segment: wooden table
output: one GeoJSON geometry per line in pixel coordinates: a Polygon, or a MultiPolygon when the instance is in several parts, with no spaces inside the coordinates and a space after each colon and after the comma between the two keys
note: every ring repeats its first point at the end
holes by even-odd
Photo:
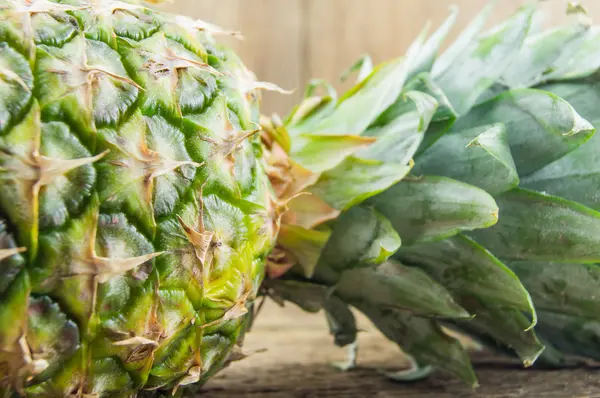
{"type": "Polygon", "coordinates": [[[308,315],[291,305],[281,309],[273,303],[267,303],[245,345],[245,351],[268,350],[233,364],[204,387],[202,398],[227,398],[231,397],[278,398],[364,397],[371,398],[405,397],[410,398],[424,397],[437,398],[465,397],[506,398],[584,398],[600,397],[600,371],[581,369],[554,371],[523,371],[517,364],[495,359],[479,359],[477,366],[481,387],[475,390],[444,375],[436,374],[426,381],[409,384],[399,384],[387,380],[376,370],[383,368],[401,368],[406,364],[396,346],[386,340],[364,319],[360,318],[360,328],[365,330],[359,337],[360,347],[359,370],[344,373],[332,368],[328,363],[345,359],[345,350],[334,347],[322,314],[308,315]]]}

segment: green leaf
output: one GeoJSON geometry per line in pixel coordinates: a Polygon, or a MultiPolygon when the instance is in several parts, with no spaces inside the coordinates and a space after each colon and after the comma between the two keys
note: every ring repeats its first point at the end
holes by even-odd
{"type": "Polygon", "coordinates": [[[329,231],[313,230],[309,230],[298,226],[283,224],[279,234],[278,243],[291,254],[303,270],[306,277],[311,277],[318,262],[322,252],[331,234],[329,231]]]}
{"type": "Polygon", "coordinates": [[[531,320],[517,309],[498,307],[492,303],[486,302],[471,297],[459,300],[468,310],[476,314],[474,320],[456,322],[462,329],[475,336],[483,343],[494,348],[498,348],[502,351],[515,352],[523,362],[525,367],[532,366],[543,352],[545,347],[540,342],[533,329],[530,328],[531,320]]]}
{"type": "Polygon", "coordinates": [[[513,272],[482,247],[467,237],[461,235],[439,242],[406,247],[402,247],[395,257],[407,264],[418,266],[453,294],[457,302],[476,317],[471,321],[459,323],[460,327],[474,333],[485,342],[491,338],[496,343],[501,342],[503,347],[512,347],[527,365],[533,363],[543,348],[531,330],[537,321],[532,301],[527,291],[513,272]],[[523,316],[523,311],[528,312],[530,317],[523,316]]]}
{"type": "MultiPolygon", "coordinates": [[[[434,98],[438,105],[432,120],[435,121],[442,121],[450,119],[456,119],[457,116],[448,99],[443,92],[433,81],[429,73],[421,73],[407,82],[403,93],[416,92],[420,92],[434,98]]],[[[369,131],[372,130],[378,131],[378,128],[382,128],[392,123],[398,118],[414,108],[411,104],[406,101],[404,96],[403,96],[383,112],[371,126],[370,130],[366,133],[370,135],[369,131]]],[[[421,107],[423,110],[427,107],[421,107]]]]}
{"type": "Polygon", "coordinates": [[[364,313],[387,338],[396,343],[406,352],[412,356],[421,365],[431,365],[451,373],[474,387],[478,385],[477,379],[470,361],[469,356],[459,341],[445,334],[436,322],[428,319],[416,317],[401,311],[385,308],[365,302],[354,304],[358,309],[364,313]]]}
{"type": "Polygon", "coordinates": [[[334,336],[335,344],[340,347],[344,347],[355,342],[357,337],[358,331],[355,317],[347,304],[338,297],[334,295],[329,295],[325,301],[324,306],[326,317],[330,332],[334,336]]]}
{"type": "Polygon", "coordinates": [[[574,366],[586,365],[583,359],[570,356],[568,357],[553,345],[542,338],[538,337],[540,341],[545,347],[544,351],[541,354],[535,364],[535,368],[548,369],[552,370],[557,369],[562,369],[574,366]]]}
{"type": "Polygon", "coordinates": [[[323,174],[319,180],[309,191],[322,199],[335,209],[346,210],[387,189],[405,177],[413,165],[390,163],[380,161],[360,159],[353,156],[348,158],[341,164],[335,168],[323,174]]]}
{"type": "Polygon", "coordinates": [[[372,58],[368,55],[364,55],[352,64],[351,66],[347,71],[342,74],[341,79],[340,77],[341,82],[346,82],[353,73],[358,72],[357,80],[357,84],[360,83],[370,76],[374,69],[373,62],[372,58]]]}
{"type": "Polygon", "coordinates": [[[569,103],[551,93],[528,89],[519,89],[506,92],[478,106],[457,122],[450,133],[451,134],[480,126],[498,123],[504,123],[506,127],[510,149],[520,176],[525,176],[534,172],[574,150],[584,143],[594,134],[595,130],[593,126],[579,115],[569,103]]]}
{"type": "Polygon", "coordinates": [[[312,132],[324,135],[361,135],[373,121],[399,97],[403,89],[406,77],[406,61],[401,58],[378,66],[369,77],[360,83],[341,98],[335,111],[325,119],[312,123],[306,123],[300,126],[291,126],[292,135],[303,132],[312,132]]]}
{"type": "Polygon", "coordinates": [[[508,308],[512,307],[529,313],[534,322],[526,325],[524,329],[535,325],[536,315],[532,300],[528,292],[515,274],[483,247],[464,235],[459,235],[452,238],[433,243],[402,247],[394,257],[407,264],[419,267],[435,280],[455,295],[458,299],[463,296],[475,296],[482,302],[508,308]]]}
{"type": "Polygon", "coordinates": [[[470,233],[477,241],[503,260],[534,260],[563,262],[592,263],[600,261],[600,213],[575,203],[560,198],[521,189],[515,189],[496,198],[502,214],[497,225],[491,228],[470,233]]]}
{"type": "MultiPolygon", "coordinates": [[[[600,136],[596,133],[588,142],[569,154],[528,176],[522,179],[521,187],[543,192],[581,203],[596,210],[600,210],[600,197],[592,187],[600,186],[600,136]]],[[[566,99],[578,112],[595,126],[600,126],[600,109],[598,105],[600,101],[600,82],[580,80],[572,82],[547,85],[541,88],[555,93],[566,99]]]]}
{"type": "Polygon", "coordinates": [[[510,151],[506,129],[503,124],[494,124],[445,135],[421,155],[417,159],[413,174],[418,175],[437,175],[452,178],[481,188],[493,195],[508,191],[519,185],[519,177],[510,151]]]}
{"type": "Polygon", "coordinates": [[[429,377],[435,370],[432,366],[427,365],[422,367],[412,358],[411,365],[412,365],[410,369],[391,372],[387,371],[380,371],[382,374],[391,380],[404,383],[409,382],[420,381],[425,379],[429,377]]]}
{"type": "Polygon", "coordinates": [[[286,301],[292,302],[298,306],[304,311],[312,313],[317,313],[323,309],[324,303],[328,294],[328,288],[325,286],[304,282],[289,280],[269,280],[265,282],[265,286],[271,290],[271,295],[274,300],[282,304],[286,301]]]}
{"type": "Polygon", "coordinates": [[[422,73],[407,83],[405,91],[419,91],[427,94],[435,98],[438,103],[436,111],[428,127],[418,152],[421,153],[432,145],[442,136],[447,133],[455,122],[458,116],[445,94],[434,82],[429,73],[422,73]]]}
{"type": "Polygon", "coordinates": [[[458,116],[452,106],[452,105],[443,91],[434,81],[429,73],[421,73],[406,83],[405,92],[418,91],[430,95],[438,102],[438,106],[432,120],[435,121],[442,121],[450,119],[454,119],[458,116]]]}
{"type": "Polygon", "coordinates": [[[429,29],[429,23],[415,42],[411,45],[406,56],[410,66],[409,76],[413,76],[423,72],[430,72],[433,66],[434,62],[443,43],[449,33],[456,22],[458,11],[458,7],[452,7],[450,16],[446,20],[434,34],[426,42],[425,39],[429,29]]]}
{"type": "Polygon", "coordinates": [[[325,264],[332,269],[341,272],[348,269],[369,267],[383,263],[401,246],[400,238],[389,221],[379,213],[369,208],[357,206],[342,214],[334,224],[331,236],[323,250],[319,265],[325,264]]]}
{"type": "Polygon", "coordinates": [[[449,47],[436,61],[433,68],[432,73],[433,77],[438,77],[456,64],[461,56],[467,51],[486,24],[495,6],[495,1],[490,1],[476,17],[471,22],[467,27],[449,47]]]}
{"type": "Polygon", "coordinates": [[[590,27],[582,24],[573,24],[558,28],[528,37],[519,55],[502,76],[502,82],[512,88],[531,87],[551,77],[556,64],[564,53],[569,53],[569,49],[573,48],[577,49],[590,27]]]}
{"type": "Polygon", "coordinates": [[[414,130],[423,133],[437,112],[438,102],[435,97],[419,90],[408,90],[403,93],[402,97],[386,110],[371,126],[366,135],[373,137],[380,137],[387,133],[390,133],[399,129],[394,125],[398,119],[409,113],[417,122],[414,130]]]}
{"type": "Polygon", "coordinates": [[[477,40],[473,40],[474,36],[489,13],[488,9],[468,28],[467,32],[450,51],[451,56],[441,58],[433,73],[436,81],[446,94],[457,111],[461,115],[467,113],[481,95],[496,81],[500,78],[507,68],[519,55],[519,51],[528,33],[534,8],[530,6],[525,7],[512,18],[492,31],[477,40]]]}
{"type": "Polygon", "coordinates": [[[406,245],[440,240],[457,234],[463,231],[489,227],[497,222],[498,208],[493,198],[487,193],[479,188],[446,178],[429,177],[406,179],[379,195],[366,202],[391,221],[394,227],[406,245]]]}
{"type": "Polygon", "coordinates": [[[600,289],[600,266],[593,264],[571,264],[548,262],[514,262],[509,264],[512,270],[516,273],[531,295],[538,309],[563,314],[598,319],[598,310],[600,303],[600,297],[598,293],[600,289]]]}
{"type": "Polygon", "coordinates": [[[593,126],[600,126],[600,111],[596,105],[600,98],[600,76],[595,75],[585,79],[558,82],[541,85],[538,89],[550,92],[564,99],[585,119],[589,121],[593,126]]]}
{"type": "Polygon", "coordinates": [[[377,141],[369,147],[358,153],[359,158],[406,164],[410,162],[420,146],[424,138],[425,132],[428,128],[437,108],[438,103],[432,96],[416,91],[411,91],[403,95],[403,99],[387,110],[393,109],[397,116],[393,119],[386,121],[380,118],[381,123],[386,123],[368,130],[365,135],[371,137],[377,137],[377,141]]]}
{"type": "Polygon", "coordinates": [[[363,149],[372,145],[375,140],[367,137],[344,135],[330,136],[302,134],[295,137],[294,138],[290,154],[293,160],[305,168],[315,173],[320,173],[332,169],[340,164],[348,157],[363,149]]]}
{"type": "Polygon", "coordinates": [[[337,92],[335,88],[328,82],[324,80],[320,79],[312,79],[307,85],[305,89],[305,98],[310,98],[314,96],[316,90],[320,88],[324,90],[327,95],[325,96],[337,101],[337,92]]]}
{"type": "Polygon", "coordinates": [[[358,331],[355,318],[353,314],[346,303],[332,293],[331,289],[322,285],[306,282],[291,280],[270,280],[265,282],[265,286],[270,290],[270,294],[273,299],[281,305],[284,305],[286,301],[292,302],[306,312],[315,313],[325,310],[326,317],[329,327],[331,333],[334,337],[336,345],[343,347],[355,342],[358,331]]]}
{"type": "Polygon", "coordinates": [[[548,75],[548,80],[561,80],[583,78],[590,76],[598,71],[600,67],[600,26],[592,26],[588,31],[586,36],[582,43],[578,43],[578,45],[573,47],[571,51],[567,51],[556,64],[553,72],[548,75]]]}
{"type": "Polygon", "coordinates": [[[600,360],[600,346],[597,341],[600,341],[600,321],[544,311],[540,311],[540,322],[536,329],[542,340],[547,342],[560,351],[565,354],[600,360]]]}
{"type": "Polygon", "coordinates": [[[442,286],[433,280],[423,271],[417,268],[407,267],[395,262],[389,262],[375,268],[354,269],[344,272],[340,280],[335,286],[335,293],[345,301],[350,303],[359,302],[364,302],[383,308],[392,308],[405,311],[418,316],[454,319],[470,319],[471,315],[455,302],[450,293],[442,286]]]}
{"type": "Polygon", "coordinates": [[[335,110],[337,102],[337,93],[335,89],[331,84],[324,80],[316,79],[312,79],[307,85],[305,93],[305,99],[293,109],[286,119],[284,124],[290,133],[295,133],[295,129],[300,131],[302,125],[312,123],[313,125],[329,116],[335,110]],[[319,88],[324,88],[326,96],[317,96],[313,93],[319,88]]]}

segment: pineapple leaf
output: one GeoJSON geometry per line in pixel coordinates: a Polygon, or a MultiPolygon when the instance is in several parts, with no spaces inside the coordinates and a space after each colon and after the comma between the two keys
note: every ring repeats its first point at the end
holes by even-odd
{"type": "Polygon", "coordinates": [[[288,301],[298,306],[306,312],[317,313],[324,309],[331,334],[334,336],[336,345],[343,347],[355,343],[358,330],[355,317],[347,304],[338,297],[334,295],[332,289],[322,285],[303,281],[289,280],[271,280],[264,283],[269,288],[271,297],[281,305],[288,301]]]}
{"type": "Polygon", "coordinates": [[[411,362],[411,368],[406,370],[402,370],[393,372],[385,371],[381,371],[382,374],[391,380],[399,382],[410,382],[419,381],[427,378],[433,373],[435,369],[431,366],[428,365],[421,367],[412,357],[408,356],[409,362],[411,362]]]}
{"type": "Polygon", "coordinates": [[[326,118],[312,121],[310,119],[300,125],[290,126],[291,134],[296,135],[303,132],[316,132],[320,134],[361,135],[374,120],[400,96],[406,79],[406,62],[402,57],[394,61],[378,66],[369,77],[360,83],[339,100],[337,107],[333,113],[326,118]]]}
{"type": "Polygon", "coordinates": [[[417,39],[410,47],[406,55],[407,59],[410,64],[409,72],[409,76],[415,76],[422,72],[430,72],[434,64],[435,59],[444,41],[455,23],[459,12],[457,7],[452,7],[450,15],[441,26],[429,39],[425,40],[427,34],[429,29],[429,23],[417,39]]]}
{"type": "Polygon", "coordinates": [[[530,295],[514,273],[477,243],[462,235],[444,241],[401,248],[395,257],[408,264],[419,267],[452,293],[459,304],[476,316],[472,321],[457,323],[461,328],[476,336],[485,343],[492,346],[510,347],[517,352],[528,367],[536,360],[543,348],[532,329],[538,320],[530,295]],[[523,312],[528,312],[530,317],[523,316],[523,312]]]}
{"type": "Polygon", "coordinates": [[[454,300],[451,295],[444,287],[433,280],[423,271],[417,268],[408,267],[396,262],[387,262],[376,268],[364,268],[345,271],[339,281],[335,286],[335,293],[345,301],[350,303],[366,301],[371,305],[376,305],[381,308],[391,308],[404,311],[417,316],[433,318],[456,319],[472,319],[471,315],[458,304],[454,300]]]}
{"type": "Polygon", "coordinates": [[[600,267],[595,264],[569,264],[549,262],[528,262],[514,262],[509,264],[512,270],[516,273],[531,295],[539,311],[550,311],[563,314],[584,317],[592,319],[598,319],[597,309],[600,302],[600,298],[597,294],[600,277],[600,267]]]}
{"type": "Polygon", "coordinates": [[[324,302],[324,307],[329,328],[331,333],[334,337],[335,343],[337,346],[342,347],[355,343],[357,338],[358,330],[354,315],[346,303],[338,297],[334,295],[329,295],[324,302]]]}
{"type": "Polygon", "coordinates": [[[519,183],[519,177],[508,144],[508,139],[505,124],[494,124],[475,128],[443,136],[432,146],[417,158],[417,163],[412,173],[416,175],[437,175],[456,179],[483,189],[493,195],[505,192],[517,187],[519,183]]]}
{"type": "Polygon", "coordinates": [[[331,234],[329,231],[325,231],[309,230],[298,226],[283,224],[280,231],[279,238],[279,244],[288,251],[289,251],[303,270],[306,277],[312,277],[322,252],[331,234]]]}
{"type": "Polygon", "coordinates": [[[573,49],[577,50],[590,27],[582,24],[575,24],[548,31],[529,37],[526,41],[519,56],[514,61],[502,76],[502,83],[511,88],[531,87],[547,79],[555,69],[555,65],[561,58],[564,54],[570,57],[573,49]]]}
{"type": "Polygon", "coordinates": [[[429,125],[422,143],[419,149],[419,153],[424,151],[432,145],[442,136],[448,132],[455,122],[458,116],[449,100],[441,89],[433,81],[430,74],[425,73],[415,77],[412,81],[407,84],[407,90],[421,91],[435,98],[438,102],[438,106],[432,120],[429,125]]]}
{"type": "Polygon", "coordinates": [[[559,314],[547,311],[540,311],[540,323],[536,329],[542,340],[561,352],[568,355],[590,358],[594,360],[600,360],[600,347],[598,344],[600,337],[600,322],[596,320],[581,317],[559,314]]]}
{"type": "MultiPolygon", "coordinates": [[[[454,121],[458,116],[452,106],[445,94],[433,80],[429,73],[421,73],[409,81],[406,85],[405,92],[416,91],[421,92],[433,97],[437,101],[438,106],[432,120],[434,122],[439,122],[451,120],[454,121]]],[[[382,120],[390,112],[390,108],[381,116],[382,120]]]]}
{"type": "Polygon", "coordinates": [[[293,109],[287,118],[285,124],[288,128],[305,123],[313,123],[317,120],[324,118],[331,114],[335,109],[337,102],[337,92],[333,86],[327,81],[320,79],[312,79],[307,85],[305,91],[305,100],[293,109]],[[322,96],[314,95],[318,89],[323,89],[326,95],[322,96]]]}
{"type": "Polygon", "coordinates": [[[462,231],[488,227],[494,225],[498,219],[498,207],[492,197],[481,189],[452,179],[428,176],[420,178],[408,178],[397,184],[383,193],[371,199],[367,203],[389,219],[405,244],[409,245],[439,240],[458,234],[462,231]]]}
{"type": "Polygon", "coordinates": [[[457,61],[461,55],[467,51],[469,47],[483,29],[495,7],[495,0],[489,2],[484,8],[473,20],[467,27],[443,54],[437,58],[432,70],[432,75],[436,78],[452,67],[457,61]]]}
{"type": "Polygon", "coordinates": [[[400,238],[388,220],[371,208],[357,206],[342,214],[334,224],[331,236],[322,253],[319,263],[319,267],[326,267],[339,273],[354,268],[369,268],[387,261],[390,256],[397,251],[401,244],[400,238]]]}
{"type": "Polygon", "coordinates": [[[440,58],[439,62],[441,66],[434,68],[434,75],[436,81],[444,91],[459,114],[466,114],[477,100],[504,72],[514,59],[519,56],[519,52],[514,50],[521,48],[528,33],[534,8],[530,5],[519,11],[515,16],[502,25],[477,40],[473,40],[472,32],[476,32],[491,10],[485,10],[480,20],[476,21],[472,27],[468,28],[467,33],[458,41],[459,45],[451,49],[449,59],[440,58]],[[452,60],[451,64],[447,64],[448,60],[452,60]]]}
{"type": "Polygon", "coordinates": [[[597,72],[600,67],[600,26],[592,26],[589,30],[583,42],[574,48],[578,51],[569,51],[561,57],[554,67],[554,70],[548,74],[547,79],[552,80],[572,79],[583,78],[590,76],[597,72]]]}
{"type": "Polygon", "coordinates": [[[513,307],[521,311],[527,312],[533,320],[526,328],[535,326],[536,314],[532,300],[528,292],[515,274],[483,247],[464,235],[457,235],[456,237],[433,243],[402,247],[394,257],[407,264],[419,267],[456,296],[458,301],[461,296],[476,297],[483,303],[492,303],[497,306],[504,307],[513,307]]]}
{"type": "Polygon", "coordinates": [[[486,303],[473,297],[468,297],[461,300],[462,304],[476,315],[473,320],[466,322],[455,322],[460,328],[475,337],[488,347],[495,348],[502,352],[515,352],[522,361],[525,367],[532,366],[545,349],[530,325],[530,319],[517,309],[500,307],[491,303],[486,303]]]}
{"type": "Polygon", "coordinates": [[[386,337],[397,344],[415,359],[419,367],[430,365],[437,367],[450,373],[476,388],[478,382],[470,361],[469,356],[459,341],[445,334],[435,321],[414,316],[401,311],[380,307],[367,301],[355,304],[358,309],[365,314],[386,337]]]}
{"type": "Polygon", "coordinates": [[[600,261],[600,213],[579,204],[559,198],[522,189],[515,189],[496,198],[503,215],[497,225],[486,230],[475,231],[471,233],[475,240],[501,258],[508,260],[525,260],[592,263],[600,261]]]}
{"type": "MultiPolygon", "coordinates": [[[[379,129],[384,129],[395,122],[398,118],[414,109],[418,98],[407,97],[413,100],[414,106],[410,102],[406,100],[408,93],[420,92],[434,98],[436,107],[432,116],[432,121],[441,121],[449,119],[456,119],[456,115],[449,101],[445,95],[437,85],[433,81],[428,73],[423,73],[408,81],[404,89],[404,95],[400,98],[380,115],[367,131],[367,135],[381,135],[371,133],[371,131],[379,131],[379,129]]],[[[421,105],[420,109],[426,110],[428,107],[421,105]]]]}
{"type": "Polygon", "coordinates": [[[365,134],[370,137],[377,137],[377,142],[357,154],[359,158],[406,164],[410,162],[419,148],[435,113],[438,105],[437,101],[432,96],[416,91],[412,91],[402,95],[407,99],[401,103],[397,102],[395,108],[398,112],[398,116],[381,127],[371,129],[365,134]]]}
{"type": "Polygon", "coordinates": [[[340,81],[343,82],[347,81],[353,73],[358,72],[357,80],[356,83],[359,84],[360,83],[370,76],[374,69],[373,62],[372,58],[368,55],[364,55],[356,61],[351,66],[346,72],[341,75],[340,81]]]}
{"type": "Polygon", "coordinates": [[[371,145],[376,139],[368,137],[363,137],[356,135],[317,135],[301,134],[294,138],[291,154],[292,159],[307,169],[315,173],[321,173],[334,168],[344,161],[347,157],[371,145]]]}
{"type": "Polygon", "coordinates": [[[270,280],[265,282],[265,286],[271,290],[270,294],[273,299],[280,304],[284,304],[285,300],[291,302],[298,306],[306,312],[317,313],[323,309],[324,303],[328,294],[328,288],[321,285],[305,282],[290,280],[270,280]]]}
{"type": "Polygon", "coordinates": [[[525,176],[534,172],[574,150],[587,141],[595,132],[594,127],[587,121],[581,117],[569,103],[553,94],[537,90],[525,89],[518,89],[503,93],[495,98],[478,106],[458,121],[449,134],[454,134],[474,127],[497,123],[505,123],[510,147],[518,171],[520,176],[525,176]]]}
{"type": "MultiPolygon", "coordinates": [[[[287,127],[289,132],[293,134],[299,134],[298,131],[304,123],[314,123],[325,118],[331,114],[335,108],[336,104],[336,100],[331,97],[327,96],[325,97],[311,97],[305,100],[292,111],[286,120],[285,124],[287,127]]],[[[300,133],[308,134],[310,131],[300,131],[300,133]]]]}
{"type": "Polygon", "coordinates": [[[404,164],[390,163],[374,160],[366,160],[351,156],[338,166],[322,175],[320,179],[309,191],[321,198],[331,206],[339,210],[346,210],[387,189],[403,179],[410,171],[413,164],[404,164]]]}
{"type": "MultiPolygon", "coordinates": [[[[600,136],[594,135],[586,144],[558,160],[522,179],[521,186],[528,189],[544,192],[583,204],[596,210],[600,210],[600,198],[591,187],[600,185],[600,158],[600,136]]],[[[579,80],[543,86],[543,89],[553,92],[564,98],[595,126],[600,126],[600,113],[597,106],[600,101],[600,82],[579,80]]]]}
{"type": "Polygon", "coordinates": [[[332,100],[337,101],[337,92],[333,86],[328,82],[324,80],[318,79],[312,79],[307,85],[305,91],[305,98],[310,98],[315,95],[315,91],[320,88],[324,90],[327,95],[325,97],[331,98],[332,100]]]}

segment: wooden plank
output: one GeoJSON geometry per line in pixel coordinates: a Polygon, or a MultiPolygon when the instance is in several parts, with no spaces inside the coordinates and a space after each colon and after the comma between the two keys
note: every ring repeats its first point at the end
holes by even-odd
{"type": "Polygon", "coordinates": [[[292,304],[280,309],[272,302],[268,302],[245,342],[245,350],[250,353],[254,350],[267,349],[231,366],[208,383],[197,397],[202,398],[226,398],[241,397],[264,398],[354,398],[370,397],[377,398],[399,397],[414,398],[583,398],[600,397],[600,382],[595,369],[580,368],[556,371],[524,370],[520,364],[503,359],[480,355],[475,361],[481,387],[475,390],[461,382],[441,373],[436,373],[424,381],[413,383],[396,383],[386,380],[377,369],[401,369],[407,365],[398,348],[382,337],[364,317],[359,317],[359,328],[365,331],[360,333],[359,369],[345,374],[328,365],[330,361],[344,360],[345,351],[334,347],[323,314],[306,314],[292,304]]]}
{"type": "MultiPolygon", "coordinates": [[[[286,89],[301,88],[301,58],[303,46],[302,27],[302,0],[179,0],[163,7],[169,11],[204,20],[228,29],[240,30],[246,39],[242,41],[231,38],[219,39],[224,43],[235,49],[247,65],[261,80],[275,83],[286,89]]],[[[289,96],[272,93],[264,93],[264,111],[286,113],[297,101],[300,94],[289,96]]]]}

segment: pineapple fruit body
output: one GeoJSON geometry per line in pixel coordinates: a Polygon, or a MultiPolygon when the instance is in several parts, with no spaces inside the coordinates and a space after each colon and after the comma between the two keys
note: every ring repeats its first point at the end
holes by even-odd
{"type": "Polygon", "coordinates": [[[0,396],[17,393],[32,397],[133,397],[141,390],[170,390],[207,380],[231,358],[248,325],[251,306],[263,277],[265,261],[276,235],[271,213],[273,198],[260,161],[261,149],[257,142],[258,100],[255,90],[259,85],[233,52],[217,45],[212,36],[223,32],[203,22],[154,12],[134,1],[98,1],[2,0],[0,4],[0,329],[0,396]]]}

